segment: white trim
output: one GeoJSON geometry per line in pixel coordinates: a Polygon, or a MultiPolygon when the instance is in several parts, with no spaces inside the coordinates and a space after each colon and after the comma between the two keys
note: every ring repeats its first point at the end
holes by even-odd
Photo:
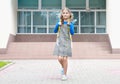
{"type": "Polygon", "coordinates": [[[66,8],[66,0],[61,0],[62,2],[62,10],[65,6],[66,8]]]}
{"type": "Polygon", "coordinates": [[[95,10],[94,15],[94,23],[95,27],[94,25],[95,29],[95,34],[97,29],[96,28],[97,23],[96,25],[96,22],[97,21],[96,18],[97,20],[96,15],[97,14],[95,10]]]}
{"type": "Polygon", "coordinates": [[[77,33],[81,33],[81,12],[80,11],[78,12],[79,16],[78,14],[79,20],[78,18],[79,21],[79,25],[78,23],[79,27],[79,32],[77,33]]]}
{"type": "MultiPolygon", "coordinates": [[[[37,34],[42,35],[56,35],[58,33],[31,33],[33,34],[29,33],[17,33],[17,35],[25,35],[29,34],[33,35],[37,34]]],[[[75,33],[75,35],[80,34],[95,34],[95,33],[75,33]]],[[[96,33],[97,36],[97,34],[100,35],[98,34],[103,34],[104,35],[109,33],[96,33]]]]}
{"type": "Polygon", "coordinates": [[[48,15],[49,12],[47,10],[47,35],[49,32],[49,13],[48,15]]]}
{"type": "Polygon", "coordinates": [[[80,27],[94,27],[94,25],[83,25],[80,27]]]}
{"type": "Polygon", "coordinates": [[[31,11],[31,35],[33,32],[33,11],[31,11]]]}
{"type": "MultiPolygon", "coordinates": [[[[43,35],[53,34],[57,34],[55,33],[32,33],[33,36],[35,34],[41,34],[39,35],[45,34],[43,35]]],[[[31,33],[17,33],[17,35],[24,35],[31,34],[31,33]]]]}
{"type": "MultiPolygon", "coordinates": [[[[16,11],[56,11],[56,10],[60,11],[60,9],[40,9],[42,10],[36,9],[19,9],[16,11]]],[[[106,9],[90,9],[90,11],[106,11],[106,9]]],[[[78,9],[80,10],[74,9],[76,10],[71,9],[71,11],[86,11],[86,9],[78,9]]]]}
{"type": "Polygon", "coordinates": [[[86,9],[87,9],[91,8],[89,6],[89,0],[86,0],[86,9]]]}
{"type": "Polygon", "coordinates": [[[42,3],[41,5],[42,1],[43,0],[38,0],[38,9],[41,10],[41,9],[42,3]]]}

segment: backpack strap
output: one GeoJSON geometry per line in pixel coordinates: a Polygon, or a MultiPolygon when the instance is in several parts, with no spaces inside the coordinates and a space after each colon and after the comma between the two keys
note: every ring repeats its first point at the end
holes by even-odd
{"type": "Polygon", "coordinates": [[[58,28],[57,39],[59,37],[60,31],[60,25],[58,28]]]}
{"type": "Polygon", "coordinates": [[[70,28],[68,28],[68,30],[70,37],[71,42],[72,40],[72,35],[70,33],[70,28]]]}

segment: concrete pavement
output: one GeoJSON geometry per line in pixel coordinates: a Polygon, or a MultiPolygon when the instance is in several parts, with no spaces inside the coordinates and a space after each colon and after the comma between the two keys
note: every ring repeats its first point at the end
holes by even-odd
{"type": "Polygon", "coordinates": [[[1,71],[0,72],[0,84],[120,84],[120,60],[109,60],[105,59],[97,60],[93,59],[95,60],[89,59],[88,61],[87,59],[81,60],[77,60],[69,59],[68,72],[68,80],[66,81],[61,81],[60,69],[60,65],[57,60],[10,60],[16,64],[14,64],[1,71]]]}

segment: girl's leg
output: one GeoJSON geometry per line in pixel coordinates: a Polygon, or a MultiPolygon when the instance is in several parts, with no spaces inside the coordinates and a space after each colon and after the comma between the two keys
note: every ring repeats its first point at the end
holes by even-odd
{"type": "Polygon", "coordinates": [[[63,62],[64,74],[66,75],[67,74],[68,62],[68,57],[66,56],[63,57],[63,62]]]}
{"type": "Polygon", "coordinates": [[[63,69],[63,56],[58,56],[58,60],[62,67],[63,69]]]}

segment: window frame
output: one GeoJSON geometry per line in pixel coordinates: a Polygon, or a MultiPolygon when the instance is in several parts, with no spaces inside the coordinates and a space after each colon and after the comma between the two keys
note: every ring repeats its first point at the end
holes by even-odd
{"type": "MultiPolygon", "coordinates": [[[[49,12],[53,12],[60,11],[60,9],[55,10],[47,9],[43,10],[45,9],[41,9],[41,3],[40,2],[43,0],[38,0],[39,2],[39,6],[38,9],[17,9],[17,12],[23,11],[27,11],[31,12],[31,33],[18,33],[18,27],[21,26],[17,24],[16,34],[55,34],[53,33],[49,33],[49,30],[52,26],[53,28],[53,25],[49,25],[49,12]],[[35,11],[41,12],[39,11],[43,11],[47,12],[47,26],[46,24],[47,29],[47,33],[33,33],[33,26],[34,28],[33,21],[33,12],[37,12],[35,11]]],[[[78,21],[79,19],[78,25],[74,25],[77,26],[78,26],[78,33],[74,33],[77,34],[91,34],[91,33],[81,33],[81,27],[82,27],[80,22],[81,14],[79,13],[84,12],[94,12],[94,20],[95,18],[94,22],[95,26],[94,24],[95,28],[94,32],[95,30],[95,33],[92,33],[93,34],[106,34],[107,33],[106,23],[105,25],[100,25],[100,27],[104,28],[105,26],[105,30],[106,32],[104,33],[97,33],[97,29],[98,27],[96,23],[96,13],[99,12],[105,12],[106,14],[106,9],[91,9],[90,11],[86,11],[86,9],[80,9],[82,10],[75,9],[71,9],[72,12],[78,12],[78,18],[79,16],[78,21]]],[[[66,0],[61,0],[62,2],[61,1],[62,5],[62,8],[64,8],[66,3],[66,0]]],[[[90,0],[85,0],[88,1],[90,0]]]]}

